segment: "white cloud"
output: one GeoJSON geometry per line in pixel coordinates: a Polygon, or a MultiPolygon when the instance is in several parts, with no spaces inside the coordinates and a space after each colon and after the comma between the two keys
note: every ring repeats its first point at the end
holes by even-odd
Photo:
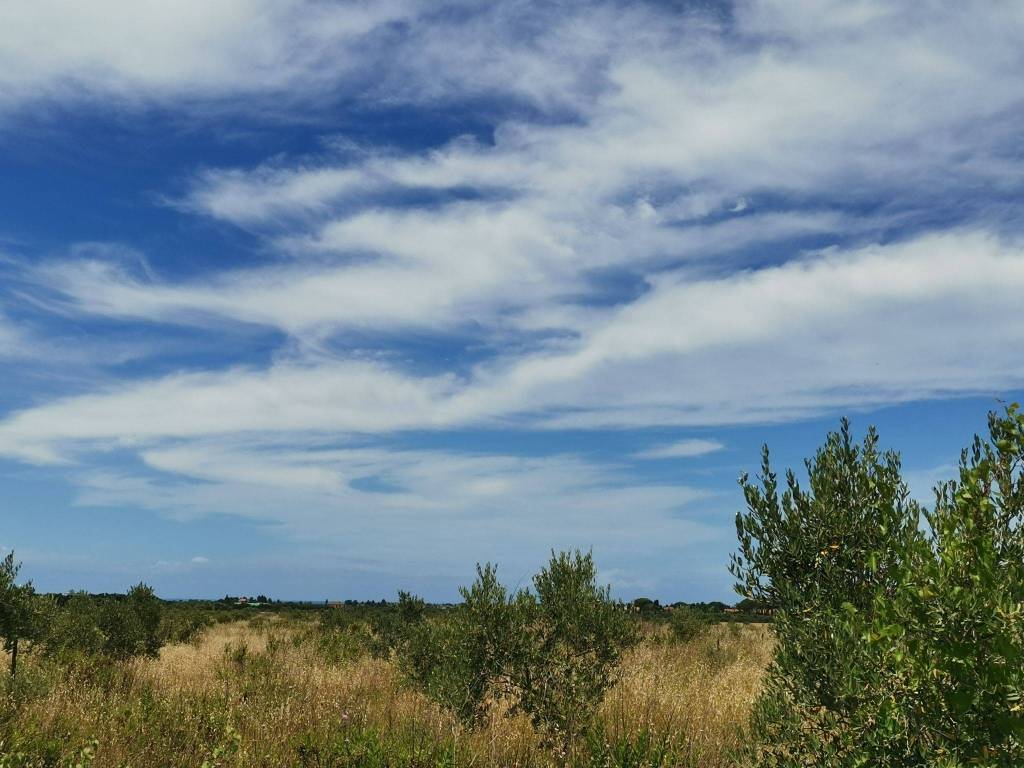
{"type": "Polygon", "coordinates": [[[345,434],[449,428],[518,419],[521,424],[556,426],[617,426],[725,424],[794,418],[837,408],[858,407],[952,394],[1006,389],[1024,382],[1024,321],[1016,310],[1024,287],[1024,248],[979,232],[963,231],[846,251],[834,250],[771,267],[700,279],[678,271],[658,276],[649,292],[633,302],[592,314],[577,338],[548,351],[503,356],[478,366],[469,377],[419,375],[376,362],[280,362],[265,370],[241,369],[171,376],[133,383],[105,392],[69,398],[17,413],[0,422],[0,452],[37,460],[56,459],[62,447],[99,442],[129,445],[170,437],[193,437],[251,432],[345,434]]]}
{"type": "Polygon", "coordinates": [[[3,5],[0,16],[0,103],[96,97],[134,99],[213,97],[265,90],[280,91],[298,82],[324,89],[359,62],[350,47],[389,21],[410,18],[412,4],[398,0],[374,2],[326,3],[254,0],[227,0],[213,4],[188,0],[171,6],[158,2],[128,2],[101,0],[84,4],[49,0],[3,5]]]}
{"type": "Polygon", "coordinates": [[[402,376],[372,364],[351,362],[317,366],[283,364],[264,371],[237,369],[211,373],[181,374],[121,386],[105,392],[69,398],[15,414],[3,423],[0,452],[34,461],[59,461],[63,444],[73,447],[75,443],[101,443],[108,448],[143,444],[154,439],[265,431],[372,432],[425,426],[437,418],[432,412],[441,395],[453,387],[452,378],[419,379],[402,376]]]}
{"type": "Polygon", "coordinates": [[[27,353],[30,347],[22,332],[17,328],[6,318],[0,313],[0,358],[5,358],[22,357],[27,353]]]}
{"type": "MultiPolygon", "coordinates": [[[[328,160],[288,167],[279,163],[252,171],[212,170],[202,174],[184,206],[248,225],[290,214],[327,213],[340,198],[391,187],[506,189],[555,207],[555,214],[602,215],[590,206],[623,196],[684,190],[690,199],[723,197],[738,213],[762,192],[866,194],[884,189],[891,200],[911,189],[925,195],[938,179],[1011,179],[1019,165],[1007,151],[1014,139],[998,116],[1018,107],[1024,88],[1013,76],[1023,62],[1017,41],[1024,25],[1020,10],[950,6],[924,13],[912,6],[849,16],[858,20],[840,26],[832,9],[795,21],[788,12],[762,12],[763,4],[740,3],[731,35],[693,16],[635,10],[613,23],[591,7],[555,26],[587,31],[593,45],[567,53],[592,69],[603,87],[582,91],[577,120],[551,125],[512,120],[497,126],[493,148],[462,139],[443,149],[409,155],[373,151],[334,165],[328,160]],[[628,43],[621,24],[645,29],[628,43]],[[767,31],[768,18],[780,23],[767,31]]],[[[476,34],[498,64],[521,50],[497,10],[498,23],[488,31],[467,24],[462,34],[476,34]]],[[[462,71],[467,62],[456,54],[434,64],[413,56],[425,78],[465,86],[459,76],[450,81],[436,75],[462,71]]],[[[548,74],[541,87],[550,88],[564,57],[541,47],[530,55],[548,74]]],[[[510,67],[496,86],[506,91],[525,79],[510,67]]],[[[423,25],[442,38],[451,30],[423,25]]]]}
{"type": "MultiPolygon", "coordinates": [[[[531,459],[353,447],[403,431],[513,425],[518,428],[692,426],[776,421],[931,397],[1003,390],[1024,384],[1024,253],[1017,223],[987,201],[1019,192],[1024,12],[1011,5],[850,3],[738,2],[729,20],[644,6],[493,3],[449,8],[406,2],[332,4],[230,0],[214,5],[24,3],[0,11],[0,109],[85,98],[191,107],[215,99],[307,119],[294,105],[349,97],[361,106],[517,99],[496,109],[494,133],[417,151],[370,145],[296,158],[281,155],[250,168],[207,168],[195,173],[176,208],[247,227],[263,245],[261,265],[170,278],[97,248],[26,270],[37,306],[115,319],[190,324],[224,341],[226,321],[281,329],[289,346],[269,363],[135,378],[8,414],[0,423],[0,454],[36,462],[77,462],[82,504],[129,504],[182,516],[220,512],[244,514],[308,540],[325,537],[354,559],[374,540],[374,558],[440,562],[453,553],[453,529],[482,557],[513,540],[527,549],[588,534],[621,553],[637,542],[714,534],[672,516],[694,489],[645,485],[609,466],[566,456],[531,459]],[[438,358],[430,374],[405,363],[401,350],[407,331],[448,337],[457,330],[485,350],[475,365],[438,358]],[[325,354],[333,338],[359,333],[374,362],[325,354]],[[125,450],[144,462],[144,471],[100,470],[94,457],[125,450]],[[367,491],[365,477],[382,482],[389,492],[367,491]],[[401,534],[379,543],[382,525],[401,534]],[[432,202],[409,206],[409,191],[432,202]],[[645,510],[626,523],[620,510],[645,510]]],[[[696,455],[712,442],[687,441],[643,451],[642,458],[696,455]]],[[[0,356],[25,345],[10,322],[0,322],[0,356]]]]}
{"type": "Polygon", "coordinates": [[[710,494],[684,485],[663,485],[641,482],[620,467],[567,455],[537,457],[371,448],[325,448],[314,443],[266,438],[258,441],[234,439],[193,441],[143,452],[144,463],[164,474],[118,474],[88,470],[80,478],[79,505],[113,505],[155,510],[182,519],[218,513],[247,517],[300,544],[330,550],[334,559],[372,563],[390,570],[428,569],[431,574],[464,573],[466,551],[476,558],[500,561],[506,574],[528,573],[552,546],[596,547],[606,563],[627,559],[635,550],[675,549],[723,540],[718,526],[689,517],[687,511],[710,494]],[[328,487],[322,482],[321,472],[335,479],[328,487]],[[253,472],[237,473],[237,467],[252,467],[253,472]],[[621,510],[635,510],[626,518],[621,510]]]}
{"type": "Polygon", "coordinates": [[[255,106],[256,112],[292,115],[293,111],[340,97],[366,97],[390,103],[431,103],[501,94],[551,110],[576,110],[601,86],[600,67],[611,51],[666,38],[659,28],[679,30],[689,17],[654,14],[644,7],[607,2],[576,6],[547,6],[455,1],[443,3],[407,0],[324,2],[317,0],[226,0],[214,4],[185,0],[170,7],[161,3],[106,0],[83,4],[54,0],[0,7],[0,107],[30,107],[53,100],[68,103],[95,100],[127,104],[166,103],[187,111],[214,102],[228,102],[233,109],[255,106]]]}
{"type": "Polygon", "coordinates": [[[442,211],[369,211],[327,224],[310,236],[290,239],[288,250],[340,258],[325,263],[322,259],[228,272],[193,282],[168,283],[131,275],[115,262],[78,259],[41,268],[36,278],[61,295],[57,307],[106,316],[206,325],[221,319],[276,327],[296,337],[316,337],[342,329],[383,332],[404,328],[444,331],[470,324],[528,329],[557,307],[573,306],[573,297],[589,293],[591,273],[606,268],[656,268],[667,251],[679,258],[696,259],[728,249],[845,229],[855,230],[862,225],[828,213],[770,213],[681,229],[661,228],[658,221],[643,221],[636,213],[613,206],[602,209],[602,223],[582,230],[573,221],[556,221],[539,205],[456,204],[442,211]]]}
{"type": "Polygon", "coordinates": [[[726,446],[716,440],[693,438],[649,448],[634,454],[637,459],[657,459],[688,458],[701,456],[721,450],[726,446]]]}
{"type": "Polygon", "coordinates": [[[599,321],[570,353],[536,355],[493,372],[493,392],[527,410],[532,405],[555,411],[554,422],[565,425],[700,424],[791,418],[830,408],[846,408],[964,392],[995,391],[1019,385],[1024,374],[1019,355],[1024,339],[1024,322],[1013,310],[1024,283],[1024,249],[978,233],[960,232],[824,255],[711,280],[688,280],[684,275],[664,276],[650,293],[599,321]]]}
{"type": "Polygon", "coordinates": [[[208,558],[201,556],[195,556],[187,560],[176,560],[162,559],[158,560],[150,566],[150,570],[155,573],[162,574],[180,574],[192,572],[207,565],[211,562],[208,558]]]}

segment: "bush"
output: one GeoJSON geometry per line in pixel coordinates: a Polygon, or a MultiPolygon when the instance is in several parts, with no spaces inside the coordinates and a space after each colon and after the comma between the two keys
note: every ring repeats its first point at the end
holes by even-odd
{"type": "Polygon", "coordinates": [[[426,612],[426,603],[420,598],[404,591],[399,591],[397,606],[382,609],[372,614],[370,622],[374,637],[371,651],[375,657],[386,658],[406,642],[414,628],[424,620],[426,612]]]}
{"type": "Polygon", "coordinates": [[[777,653],[754,717],[755,761],[763,765],[906,766],[1023,765],[1021,697],[1024,692],[1024,533],[1020,527],[1024,513],[1024,419],[1014,405],[1003,418],[990,417],[991,442],[978,441],[962,457],[959,481],[939,486],[934,511],[924,512],[909,500],[895,454],[878,454],[873,430],[860,449],[852,444],[847,423],[807,465],[811,491],[805,493],[790,472],[781,501],[766,455],[761,488],[744,482],[749,512],[737,516],[740,550],[732,565],[742,593],[776,608],[777,653]]]}
{"type": "Polygon", "coordinates": [[[622,604],[612,601],[609,587],[597,587],[593,555],[577,552],[552,554],[549,565],[533,578],[534,594],[520,593],[516,602],[527,617],[524,649],[513,656],[512,679],[519,696],[518,708],[530,715],[532,722],[544,732],[549,741],[558,741],[566,751],[590,725],[597,707],[614,681],[614,674],[624,649],[637,641],[636,627],[622,604]]]}
{"type": "Polygon", "coordinates": [[[323,613],[320,623],[305,635],[307,639],[312,639],[319,653],[327,663],[338,664],[358,658],[368,652],[379,657],[384,651],[384,647],[365,622],[352,620],[343,616],[340,609],[323,613]]]}
{"type": "Polygon", "coordinates": [[[40,628],[39,606],[31,581],[17,585],[17,578],[20,568],[20,563],[15,563],[13,550],[0,563],[0,639],[5,650],[11,653],[11,675],[15,676],[20,639],[32,640],[38,636],[40,628]]]}
{"type": "Polygon", "coordinates": [[[125,659],[137,656],[158,656],[162,641],[159,633],[162,610],[161,605],[150,586],[140,583],[130,589],[124,600],[107,601],[100,610],[99,627],[105,637],[103,652],[112,658],[125,659]]]}
{"type": "Polygon", "coordinates": [[[490,702],[505,695],[512,698],[511,712],[523,711],[550,742],[559,742],[566,750],[590,726],[596,708],[613,679],[622,651],[636,638],[633,622],[622,605],[611,600],[608,588],[598,588],[592,556],[575,553],[552,554],[550,562],[533,580],[535,594],[524,590],[512,595],[498,582],[494,566],[478,566],[476,582],[469,588],[460,590],[464,601],[444,617],[420,622],[400,646],[400,661],[408,678],[465,722],[478,722],[488,711],[490,702]]]}
{"type": "Polygon", "coordinates": [[[207,613],[195,610],[174,610],[164,612],[161,619],[158,635],[161,644],[180,644],[197,642],[204,631],[214,623],[214,618],[207,613]]]}
{"type": "Polygon", "coordinates": [[[850,627],[868,642],[862,658],[876,672],[870,678],[871,696],[865,713],[876,725],[854,752],[881,765],[931,765],[943,759],[952,764],[1024,765],[1024,528],[1024,416],[1012,405],[1002,418],[990,414],[990,441],[975,440],[973,447],[962,455],[958,480],[943,484],[937,488],[935,509],[927,514],[928,540],[917,545],[893,597],[878,597],[873,616],[851,615],[850,627]]]}
{"type": "Polygon", "coordinates": [[[706,633],[712,627],[712,622],[709,616],[705,613],[698,611],[687,606],[680,605],[672,609],[669,622],[673,638],[679,642],[689,642],[706,633]]]}
{"type": "Polygon", "coordinates": [[[406,675],[429,696],[450,710],[463,722],[472,724],[481,721],[487,713],[492,699],[510,693],[510,671],[521,645],[526,628],[519,602],[510,599],[504,587],[498,582],[496,568],[489,564],[477,567],[477,578],[471,587],[459,589],[464,602],[444,617],[416,623],[402,645],[401,663],[406,675]]]}
{"type": "Polygon", "coordinates": [[[72,656],[81,655],[91,656],[102,652],[105,642],[105,637],[99,626],[99,611],[96,602],[85,592],[71,592],[61,605],[53,604],[49,613],[44,643],[46,653],[66,659],[72,656]]]}
{"type": "Polygon", "coordinates": [[[48,616],[48,628],[44,642],[47,652],[61,657],[103,655],[111,659],[121,660],[139,656],[157,656],[167,636],[161,631],[162,605],[149,586],[139,583],[123,597],[94,598],[85,593],[72,593],[59,605],[52,606],[48,616]]]}

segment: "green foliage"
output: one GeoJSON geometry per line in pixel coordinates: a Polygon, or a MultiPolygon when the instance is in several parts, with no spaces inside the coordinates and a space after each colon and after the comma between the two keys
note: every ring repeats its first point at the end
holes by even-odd
{"type": "Polygon", "coordinates": [[[0,768],[89,768],[94,762],[99,743],[94,739],[81,746],[69,757],[62,759],[61,755],[65,752],[66,746],[61,738],[51,735],[40,735],[19,739],[10,744],[0,740],[0,768]]]}
{"type": "Polygon", "coordinates": [[[47,613],[47,630],[44,641],[48,654],[62,657],[103,655],[116,661],[139,656],[156,657],[167,636],[162,627],[162,604],[149,586],[141,583],[131,588],[125,596],[95,598],[84,593],[72,593],[60,604],[51,604],[47,613]]]}
{"type": "Polygon", "coordinates": [[[241,745],[242,735],[228,722],[212,747],[209,757],[202,761],[200,768],[219,768],[230,764],[231,760],[238,752],[241,745]]]}
{"type": "Polygon", "coordinates": [[[877,671],[872,678],[872,703],[877,702],[877,733],[856,751],[868,757],[884,753],[914,755],[913,765],[930,765],[943,760],[951,764],[1024,765],[1024,529],[1020,526],[1024,519],[1024,416],[1014,404],[1003,417],[989,415],[990,441],[977,440],[962,456],[958,480],[943,484],[937,489],[935,509],[927,514],[928,541],[915,549],[911,564],[891,599],[877,598],[873,617],[852,616],[850,626],[868,641],[864,661],[877,671]]]}
{"type": "Polygon", "coordinates": [[[459,759],[458,750],[453,743],[439,741],[409,728],[397,729],[382,733],[356,725],[326,734],[311,732],[303,734],[295,740],[294,751],[297,759],[295,764],[301,768],[454,768],[465,763],[459,759]]]}
{"type": "Polygon", "coordinates": [[[375,656],[385,658],[407,641],[409,634],[415,626],[422,622],[426,613],[426,603],[420,598],[404,591],[399,591],[397,606],[384,610],[378,610],[371,615],[370,623],[376,640],[371,648],[375,656]]]}
{"type": "Polygon", "coordinates": [[[567,749],[591,724],[595,710],[614,680],[614,674],[624,649],[636,641],[636,627],[623,606],[611,599],[609,587],[598,587],[592,554],[577,552],[553,553],[549,563],[533,580],[535,594],[520,593],[517,602],[528,617],[525,649],[513,657],[512,679],[519,696],[518,708],[529,714],[534,724],[545,732],[549,739],[560,742],[567,749]]]}
{"type": "Polygon", "coordinates": [[[679,642],[689,642],[707,632],[712,627],[712,621],[706,613],[698,611],[687,606],[681,605],[671,610],[669,622],[673,638],[679,642]]]}
{"type": "Polygon", "coordinates": [[[674,768],[678,766],[690,764],[666,734],[657,734],[649,730],[642,730],[635,735],[609,740],[600,729],[592,729],[587,735],[587,750],[573,761],[571,765],[589,768],[674,768]]]}
{"type": "Polygon", "coordinates": [[[490,703],[503,696],[512,698],[511,712],[524,711],[548,739],[567,747],[590,726],[596,708],[613,679],[623,649],[636,639],[634,624],[623,606],[611,600],[608,588],[598,588],[592,555],[576,552],[553,554],[549,564],[533,580],[535,593],[522,590],[511,596],[500,583],[493,565],[479,566],[473,586],[461,589],[463,603],[440,618],[418,622],[400,647],[399,659],[408,678],[466,723],[479,722],[488,712],[490,703]]]}
{"type": "Polygon", "coordinates": [[[158,638],[162,644],[179,644],[196,642],[203,632],[213,624],[215,619],[209,612],[192,609],[163,610],[159,627],[158,638]]]}
{"type": "Polygon", "coordinates": [[[106,639],[99,625],[99,608],[96,602],[85,592],[71,592],[62,605],[51,604],[48,614],[47,629],[44,639],[44,646],[47,653],[66,660],[76,655],[93,656],[102,653],[106,639]]]}
{"type": "Polygon", "coordinates": [[[315,628],[311,635],[319,652],[327,663],[338,664],[358,658],[367,652],[379,657],[386,649],[365,622],[342,620],[335,615],[341,612],[332,612],[325,615],[328,619],[315,628]]]}
{"type": "Polygon", "coordinates": [[[906,559],[907,547],[919,538],[919,511],[901,478],[899,457],[893,452],[879,453],[877,434],[871,429],[860,446],[853,441],[848,421],[843,420],[840,432],[829,434],[825,444],[806,465],[809,484],[805,490],[792,471],[787,472],[785,490],[780,493],[777,477],[771,468],[768,451],[764,450],[760,486],[740,477],[748,510],[736,516],[740,550],[730,564],[741,595],[775,610],[777,654],[754,718],[755,733],[769,754],[768,763],[780,755],[819,756],[833,730],[832,715],[843,719],[859,707],[862,671],[854,666],[858,641],[854,633],[837,631],[850,606],[861,612],[871,612],[878,594],[890,594],[906,559]]]}
{"type": "Polygon", "coordinates": [[[744,483],[749,512],[738,517],[740,552],[732,564],[741,592],[776,608],[777,655],[754,718],[757,761],[764,765],[904,766],[965,765],[1012,766],[1024,764],[1024,664],[1024,531],[1020,528],[1024,511],[1024,419],[1014,405],[1004,417],[990,416],[990,442],[978,440],[962,456],[959,480],[938,487],[934,511],[922,513],[908,498],[894,454],[877,454],[875,433],[870,431],[862,449],[852,445],[846,423],[808,465],[812,492],[802,492],[791,473],[781,502],[766,458],[761,488],[744,483]]]}
{"type": "Polygon", "coordinates": [[[125,659],[137,656],[157,656],[162,643],[159,633],[161,617],[161,605],[151,587],[141,583],[130,589],[124,600],[106,601],[99,612],[99,627],[105,636],[104,653],[114,659],[125,659]]]}
{"type": "Polygon", "coordinates": [[[663,614],[665,609],[661,606],[659,601],[644,597],[640,597],[633,600],[629,606],[634,613],[645,619],[657,619],[663,614]]]}
{"type": "Polygon", "coordinates": [[[525,629],[517,601],[510,599],[504,587],[498,582],[496,568],[488,564],[477,568],[477,578],[471,587],[459,589],[464,602],[443,617],[414,623],[403,644],[400,659],[405,674],[429,696],[450,710],[462,721],[471,724],[480,721],[487,713],[492,698],[508,692],[508,677],[525,629]]]}
{"type": "MultiPolygon", "coordinates": [[[[17,653],[19,640],[37,638],[40,626],[39,607],[31,581],[18,585],[17,579],[21,563],[15,563],[13,550],[0,563],[0,638],[3,642],[4,649],[13,654],[17,653]]],[[[12,673],[14,673],[16,656],[12,656],[12,673]]]]}
{"type": "Polygon", "coordinates": [[[837,608],[848,602],[861,610],[869,608],[879,587],[890,588],[905,562],[906,542],[917,540],[920,509],[910,498],[900,473],[900,460],[895,452],[879,453],[877,433],[871,428],[860,447],[853,442],[848,421],[843,420],[840,432],[828,434],[826,443],[806,465],[810,486],[805,490],[792,471],[787,472],[786,487],[780,498],[777,476],[771,468],[767,446],[764,450],[760,487],[745,476],[740,478],[749,511],[737,515],[736,523],[741,552],[734,556],[730,569],[739,581],[737,589],[745,598],[791,615],[812,606],[837,608]]]}

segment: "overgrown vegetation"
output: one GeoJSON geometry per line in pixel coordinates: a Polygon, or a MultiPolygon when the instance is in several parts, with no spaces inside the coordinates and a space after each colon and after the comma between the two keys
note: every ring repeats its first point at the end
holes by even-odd
{"type": "MultiPolygon", "coordinates": [[[[372,613],[341,630],[328,627],[343,608],[302,615],[280,613],[212,625],[189,643],[166,645],[158,656],[115,661],[99,655],[93,664],[70,664],[45,654],[29,653],[10,696],[0,699],[0,766],[72,766],[88,752],[95,768],[143,765],[178,766],[446,766],[545,766],[726,766],[757,690],[770,641],[763,626],[722,625],[690,644],[664,640],[658,627],[648,627],[652,635],[625,652],[617,668],[616,682],[606,691],[588,727],[568,755],[534,727],[527,713],[508,714],[505,699],[493,704],[487,716],[467,724],[408,680],[395,658],[377,658],[368,644],[339,658],[321,643],[322,638],[338,631],[353,635],[371,633],[372,613]],[[715,695],[725,688],[731,693],[725,700],[715,695]]],[[[449,611],[429,611],[422,624],[439,622],[449,611]]],[[[398,613],[395,604],[374,610],[398,613]]]]}
{"type": "Polygon", "coordinates": [[[940,485],[928,509],[910,497],[896,453],[881,450],[873,429],[859,442],[845,421],[806,464],[806,482],[790,470],[780,482],[765,451],[759,479],[741,478],[747,508],[737,516],[738,550],[731,563],[743,611],[719,603],[665,606],[644,597],[624,606],[599,584],[591,554],[555,552],[527,589],[507,590],[493,565],[482,565],[456,606],[433,606],[404,591],[396,602],[318,606],[227,598],[217,602],[165,603],[142,583],[123,595],[39,595],[20,575],[13,552],[0,563],[0,637],[12,671],[0,703],[0,768],[85,765],[106,766],[653,766],[1020,766],[1024,759],[1024,417],[1014,405],[989,421],[989,436],[964,451],[957,479],[940,485]],[[771,627],[741,623],[752,619],[771,620],[771,627]]]}

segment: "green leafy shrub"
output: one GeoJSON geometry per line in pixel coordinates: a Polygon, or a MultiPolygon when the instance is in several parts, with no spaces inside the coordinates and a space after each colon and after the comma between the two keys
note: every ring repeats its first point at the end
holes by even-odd
{"type": "Polygon", "coordinates": [[[18,736],[9,743],[0,739],[0,768],[74,768],[90,768],[93,764],[99,744],[94,738],[75,750],[69,759],[61,759],[67,747],[62,737],[51,734],[33,734],[18,736]]]}
{"type": "Polygon", "coordinates": [[[180,644],[197,642],[202,635],[215,621],[209,613],[192,610],[175,610],[173,611],[164,611],[160,623],[158,634],[161,644],[180,644]]]}
{"type": "Polygon", "coordinates": [[[686,606],[680,605],[671,610],[669,622],[672,638],[679,642],[689,642],[709,631],[712,625],[710,617],[706,614],[686,606]]]}
{"type": "Polygon", "coordinates": [[[167,636],[162,631],[162,604],[148,585],[140,584],[132,588],[125,596],[94,598],[84,593],[71,593],[59,604],[52,605],[47,615],[44,643],[47,653],[64,659],[102,655],[115,660],[121,660],[139,656],[156,657],[167,636]]]}
{"type": "Polygon", "coordinates": [[[941,761],[963,765],[1024,765],[1024,528],[1024,416],[1012,405],[1003,417],[989,415],[990,441],[978,440],[962,455],[958,479],[938,486],[934,510],[927,513],[928,540],[918,544],[894,596],[878,596],[873,616],[851,615],[850,627],[868,641],[862,658],[873,670],[869,713],[874,727],[854,752],[881,765],[931,765],[941,761]]]}
{"type": "Polygon", "coordinates": [[[498,580],[497,569],[492,565],[477,566],[476,582],[460,591],[464,600],[452,610],[425,620],[415,617],[397,646],[399,663],[405,675],[423,691],[466,723],[477,723],[485,717],[492,702],[504,696],[511,699],[510,713],[524,712],[548,740],[567,748],[591,726],[597,706],[614,679],[614,672],[624,649],[636,639],[634,621],[623,605],[612,600],[607,588],[597,587],[593,556],[575,552],[556,554],[534,580],[535,594],[523,589],[511,596],[498,580]]]}
{"type": "Polygon", "coordinates": [[[85,592],[71,592],[60,605],[52,605],[48,615],[44,646],[46,653],[66,661],[75,656],[92,656],[102,652],[105,642],[105,637],[99,626],[99,610],[95,601],[85,592]]]}
{"type": "Polygon", "coordinates": [[[99,616],[99,627],[105,637],[103,652],[112,658],[123,659],[139,656],[156,657],[162,644],[160,629],[162,607],[151,587],[141,583],[130,589],[124,600],[106,601],[101,608],[99,616]]]}
{"type": "Polygon", "coordinates": [[[934,511],[926,512],[910,501],[895,454],[878,454],[873,430],[859,448],[851,442],[847,423],[807,465],[811,491],[804,491],[790,472],[781,500],[766,457],[760,487],[744,482],[749,512],[737,516],[740,550],[733,563],[739,591],[776,609],[777,653],[754,717],[755,759],[760,765],[895,766],[1023,765],[1021,698],[1024,693],[1024,533],[1020,527],[1024,513],[1024,420],[1014,405],[1003,418],[990,417],[991,442],[978,441],[962,457],[959,480],[939,487],[934,511]]]}
{"type": "Polygon", "coordinates": [[[318,626],[308,636],[312,638],[318,652],[325,661],[332,664],[338,664],[357,659],[367,653],[380,656],[383,650],[382,646],[366,622],[346,622],[334,625],[318,626]]]}
{"type": "Polygon", "coordinates": [[[301,768],[454,768],[459,765],[466,765],[455,744],[447,740],[438,740],[413,728],[405,727],[395,728],[383,733],[357,725],[351,725],[328,733],[306,732],[294,740],[295,765],[301,768]]]}
{"type": "Polygon", "coordinates": [[[426,603],[420,598],[404,591],[399,591],[397,606],[372,614],[370,621],[374,639],[370,650],[376,658],[386,658],[407,641],[412,631],[424,620],[426,613],[426,603]]]}
{"type": "Polygon", "coordinates": [[[592,729],[587,735],[587,749],[574,760],[571,764],[580,768],[672,768],[683,765],[690,765],[685,755],[680,753],[667,734],[660,734],[644,729],[635,734],[609,739],[601,729],[592,729]]]}
{"type": "Polygon", "coordinates": [[[612,681],[623,650],[636,639],[634,622],[622,605],[612,600],[608,588],[597,587],[593,556],[576,552],[553,554],[549,564],[533,579],[535,593],[522,590],[511,596],[498,581],[494,566],[478,566],[475,584],[461,590],[463,602],[445,616],[417,623],[400,647],[400,661],[408,678],[465,722],[477,722],[487,714],[491,702],[505,695],[512,698],[511,712],[525,712],[550,742],[558,743],[567,750],[590,726],[596,709],[612,681]]]}
{"type": "Polygon", "coordinates": [[[624,649],[634,643],[637,637],[635,624],[622,605],[611,599],[609,587],[598,587],[592,554],[577,552],[552,553],[549,564],[533,578],[534,594],[521,592],[516,601],[525,617],[524,649],[513,656],[512,680],[519,698],[517,708],[529,714],[532,721],[551,741],[559,743],[566,751],[591,724],[597,707],[614,680],[614,674],[624,649]]]}
{"type": "Polygon", "coordinates": [[[401,647],[400,660],[404,673],[428,695],[453,712],[462,722],[475,723],[483,719],[493,698],[508,693],[510,672],[526,629],[518,602],[510,600],[505,588],[498,582],[495,566],[477,566],[477,578],[471,587],[459,589],[464,601],[455,610],[441,617],[413,623],[401,647]]]}
{"type": "Polygon", "coordinates": [[[31,640],[38,637],[40,630],[40,608],[31,581],[18,585],[17,580],[20,569],[20,563],[15,563],[13,550],[0,563],[0,636],[4,649],[11,654],[11,677],[16,674],[20,640],[31,640]]]}

